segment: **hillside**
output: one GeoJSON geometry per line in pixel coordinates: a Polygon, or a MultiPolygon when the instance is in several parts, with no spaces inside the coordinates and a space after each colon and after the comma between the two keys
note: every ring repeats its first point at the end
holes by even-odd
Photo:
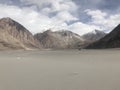
{"type": "Polygon", "coordinates": [[[13,20],[10,18],[4,18],[0,19],[0,33],[1,31],[0,36],[0,49],[31,49],[40,48],[41,46],[40,44],[27,29],[17,22],[13,20]]]}
{"type": "Polygon", "coordinates": [[[116,28],[112,30],[109,34],[104,37],[96,42],[93,43],[86,47],[88,49],[99,49],[112,48],[120,48],[120,23],[116,28]]]}
{"type": "Polygon", "coordinates": [[[84,40],[77,34],[74,33],[70,31],[63,30],[52,32],[54,31],[48,30],[46,31],[45,32],[36,34],[35,36],[40,42],[44,47],[45,48],[60,49],[76,48],[78,48],[78,44],[83,44],[84,40]]]}

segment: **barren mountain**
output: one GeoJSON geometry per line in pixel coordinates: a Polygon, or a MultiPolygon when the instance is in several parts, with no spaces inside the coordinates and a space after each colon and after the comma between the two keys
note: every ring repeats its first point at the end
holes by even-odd
{"type": "Polygon", "coordinates": [[[108,48],[120,48],[120,23],[114,30],[104,37],[96,42],[93,43],[86,47],[88,49],[95,49],[108,48]]]}
{"type": "Polygon", "coordinates": [[[17,22],[9,18],[4,18],[0,19],[0,49],[28,49],[39,48],[41,47],[40,44],[27,29],[17,22]]]}
{"type": "Polygon", "coordinates": [[[107,34],[102,31],[96,30],[93,31],[88,33],[82,36],[86,41],[93,42],[98,40],[102,38],[107,34]]]}
{"type": "Polygon", "coordinates": [[[60,49],[76,48],[78,47],[78,44],[83,44],[84,40],[77,34],[73,33],[74,32],[64,30],[58,31],[52,32],[54,31],[49,30],[45,31],[46,32],[36,34],[35,36],[41,43],[44,47],[45,48],[60,49]]]}

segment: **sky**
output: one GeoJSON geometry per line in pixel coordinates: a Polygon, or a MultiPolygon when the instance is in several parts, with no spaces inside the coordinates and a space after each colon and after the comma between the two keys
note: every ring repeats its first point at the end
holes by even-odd
{"type": "Polygon", "coordinates": [[[90,32],[96,29],[99,30],[107,32],[111,31],[114,28],[119,24],[120,24],[120,0],[0,0],[0,18],[7,17],[9,17],[18,22],[24,26],[30,31],[34,34],[37,33],[42,32],[46,30],[50,29],[54,31],[59,30],[69,30],[80,35],[90,32]]]}

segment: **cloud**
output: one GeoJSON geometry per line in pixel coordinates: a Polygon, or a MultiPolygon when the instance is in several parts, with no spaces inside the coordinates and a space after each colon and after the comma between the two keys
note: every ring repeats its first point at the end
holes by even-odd
{"type": "MultiPolygon", "coordinates": [[[[21,0],[21,3],[25,5],[22,7],[16,5],[0,4],[0,18],[5,17],[10,17],[15,20],[19,22],[23,25],[34,34],[35,33],[44,31],[51,28],[52,29],[55,31],[57,30],[64,29],[72,31],[81,35],[96,29],[101,30],[112,30],[116,25],[120,23],[120,13],[112,14],[110,14],[106,12],[99,9],[86,9],[81,12],[83,12],[85,16],[83,16],[86,20],[86,22],[81,21],[81,17],[77,17],[77,16],[79,13],[80,6],[79,6],[72,0],[34,0],[21,0]],[[86,16],[88,17],[90,18],[86,18],[86,16]]],[[[97,1],[93,3],[97,3],[101,1],[99,0],[97,0],[97,1]]]]}
{"type": "Polygon", "coordinates": [[[55,16],[51,19],[56,20],[64,22],[66,21],[67,22],[78,20],[76,17],[72,16],[69,12],[65,11],[61,11],[63,12],[60,12],[55,16]]]}
{"type": "Polygon", "coordinates": [[[32,32],[34,33],[39,32],[44,29],[49,28],[50,28],[51,21],[50,18],[37,12],[30,8],[20,8],[16,6],[1,5],[0,6],[0,13],[1,11],[0,15],[1,19],[3,17],[10,17],[15,20],[19,22],[32,32]]]}
{"type": "MultiPolygon", "coordinates": [[[[33,33],[35,33],[43,31],[50,28],[54,28],[58,30],[58,29],[62,29],[66,28],[67,24],[68,23],[72,21],[75,21],[79,19],[77,18],[72,14],[74,13],[77,8],[77,7],[72,0],[68,0],[68,1],[66,0],[64,3],[64,0],[55,0],[57,1],[51,0],[41,0],[41,2],[37,2],[39,1],[37,0],[32,1],[34,0],[29,1],[31,0],[26,1],[24,0],[24,1],[26,5],[31,4],[35,4],[39,7],[39,11],[37,10],[36,9],[35,5],[34,5],[27,7],[28,6],[24,7],[20,7],[13,5],[0,4],[0,15],[1,19],[3,17],[10,17],[17,21],[21,23],[29,30],[33,33]]],[[[22,1],[23,3],[23,0],[22,1]]]]}
{"type": "Polygon", "coordinates": [[[86,10],[84,11],[88,14],[87,15],[91,16],[91,21],[89,22],[90,24],[99,26],[102,30],[112,30],[116,25],[120,24],[120,13],[119,13],[112,15],[107,14],[109,13],[103,12],[100,10],[92,10],[88,9],[90,10],[86,10]]]}
{"type": "Polygon", "coordinates": [[[92,10],[88,9],[84,11],[86,12],[86,13],[91,16],[93,20],[97,20],[95,19],[99,20],[97,19],[101,20],[104,19],[107,15],[108,14],[99,10],[92,10]]]}
{"type": "Polygon", "coordinates": [[[111,11],[109,12],[113,13],[111,12],[116,12],[120,6],[119,7],[120,0],[114,0],[116,1],[111,0],[107,1],[109,0],[102,0],[99,5],[99,7],[98,5],[99,9],[111,11]]]}
{"type": "Polygon", "coordinates": [[[112,28],[115,28],[119,23],[120,25],[120,13],[118,13],[113,15],[109,15],[109,14],[100,10],[92,10],[88,9],[84,11],[86,14],[86,15],[90,16],[90,21],[86,22],[88,23],[79,22],[81,21],[77,22],[76,22],[68,26],[68,29],[73,31],[74,32],[79,34],[82,35],[88,32],[95,30],[95,29],[103,31],[110,31],[114,29],[112,28]]]}
{"type": "Polygon", "coordinates": [[[95,25],[86,24],[81,22],[77,22],[73,24],[72,23],[69,27],[68,25],[68,29],[73,31],[74,32],[80,34],[78,35],[82,35],[88,32],[90,32],[96,29],[100,30],[100,27],[95,25]]]}
{"type": "Polygon", "coordinates": [[[63,11],[67,11],[71,13],[72,13],[78,9],[78,8],[75,3],[71,0],[21,0],[22,3],[24,3],[24,5],[32,5],[30,4],[35,5],[39,8],[39,11],[42,11],[49,14],[52,13],[53,13],[57,12],[55,13],[63,11]]]}

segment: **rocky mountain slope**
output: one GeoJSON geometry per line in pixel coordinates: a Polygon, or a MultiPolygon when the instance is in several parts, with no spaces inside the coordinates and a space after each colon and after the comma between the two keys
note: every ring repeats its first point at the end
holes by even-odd
{"type": "Polygon", "coordinates": [[[114,30],[104,37],[96,42],[93,43],[86,47],[88,49],[95,49],[108,48],[120,48],[120,23],[114,30]]]}
{"type": "Polygon", "coordinates": [[[102,38],[107,34],[102,31],[96,30],[93,31],[88,33],[82,36],[86,41],[93,42],[98,40],[102,38]]]}
{"type": "Polygon", "coordinates": [[[27,29],[17,22],[13,20],[10,18],[3,18],[1,19],[0,20],[0,49],[27,49],[40,48],[41,46],[40,44],[27,29]]]}
{"type": "Polygon", "coordinates": [[[39,33],[35,35],[35,39],[36,37],[41,43],[44,47],[45,48],[60,49],[76,48],[78,47],[78,44],[81,45],[85,42],[84,41],[78,34],[72,33],[74,32],[64,30],[58,31],[52,32],[54,31],[48,30],[42,33],[39,33]]]}

